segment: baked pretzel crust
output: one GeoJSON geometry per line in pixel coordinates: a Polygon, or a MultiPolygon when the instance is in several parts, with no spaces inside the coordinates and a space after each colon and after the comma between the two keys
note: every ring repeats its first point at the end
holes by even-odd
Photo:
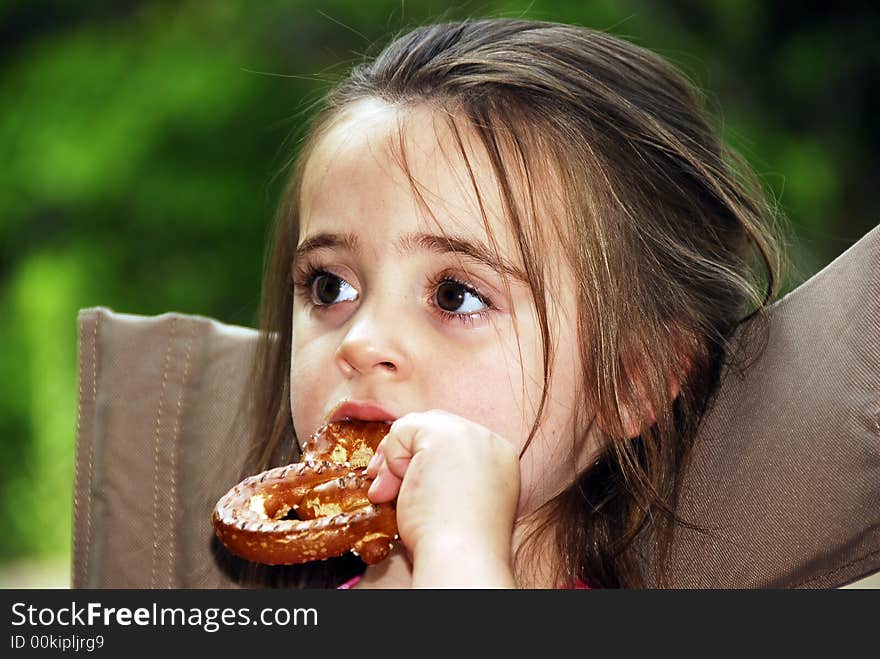
{"type": "Polygon", "coordinates": [[[212,524],[219,539],[231,552],[250,561],[267,564],[294,564],[326,559],[352,551],[368,564],[378,563],[387,556],[397,538],[396,511],[393,503],[372,504],[366,496],[372,479],[366,476],[365,469],[378,444],[391,427],[388,423],[352,420],[327,424],[318,430],[305,445],[301,462],[274,468],[244,479],[218,501],[212,514],[212,524]]]}

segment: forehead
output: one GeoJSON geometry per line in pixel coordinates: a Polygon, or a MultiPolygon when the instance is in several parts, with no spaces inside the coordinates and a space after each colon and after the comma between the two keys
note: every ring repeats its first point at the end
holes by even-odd
{"type": "Polygon", "coordinates": [[[504,245],[507,223],[498,186],[488,155],[468,122],[457,121],[458,134],[450,124],[450,117],[438,110],[423,106],[397,108],[377,99],[365,99],[346,109],[318,141],[305,166],[300,197],[300,235],[307,235],[312,224],[320,224],[322,230],[356,226],[366,218],[372,223],[381,223],[382,219],[408,220],[414,230],[435,230],[437,222],[449,233],[485,236],[484,212],[495,239],[504,245]]]}

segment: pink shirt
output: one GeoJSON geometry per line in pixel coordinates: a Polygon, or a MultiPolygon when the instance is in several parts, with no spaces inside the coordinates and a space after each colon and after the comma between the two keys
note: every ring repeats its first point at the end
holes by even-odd
{"type": "MultiPolygon", "coordinates": [[[[353,589],[361,579],[361,575],[356,575],[336,588],[339,589],[353,589]]],[[[589,585],[579,579],[575,581],[573,589],[590,589],[589,585]]]]}

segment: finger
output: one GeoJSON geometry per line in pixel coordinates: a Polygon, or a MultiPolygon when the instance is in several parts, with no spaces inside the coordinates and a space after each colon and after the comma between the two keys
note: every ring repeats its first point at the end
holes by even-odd
{"type": "Polygon", "coordinates": [[[392,428],[382,441],[381,447],[385,464],[391,473],[399,479],[403,479],[411,460],[417,450],[416,440],[418,433],[418,427],[412,423],[407,423],[409,415],[392,424],[392,428]]]}
{"type": "Polygon", "coordinates": [[[384,453],[381,441],[374,454],[367,465],[365,473],[371,478],[375,478],[384,459],[384,453]]]}
{"type": "Polygon", "coordinates": [[[399,493],[402,482],[416,449],[416,444],[418,433],[418,415],[410,414],[395,421],[389,432],[380,442],[367,468],[367,474],[375,479],[368,490],[368,498],[375,503],[380,503],[393,500],[399,493]]]}
{"type": "Polygon", "coordinates": [[[398,495],[402,480],[389,471],[385,462],[383,461],[378,469],[377,475],[371,484],[367,494],[369,500],[374,503],[384,503],[394,500],[398,495]]]}

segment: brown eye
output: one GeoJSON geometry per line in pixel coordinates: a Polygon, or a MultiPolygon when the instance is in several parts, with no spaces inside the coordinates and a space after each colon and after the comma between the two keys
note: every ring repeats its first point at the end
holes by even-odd
{"type": "Polygon", "coordinates": [[[438,307],[444,311],[452,313],[463,314],[475,313],[481,311],[489,306],[485,300],[471,288],[453,280],[445,280],[438,285],[435,295],[435,300],[438,307]]]}
{"type": "Polygon", "coordinates": [[[346,281],[336,276],[329,273],[319,273],[313,279],[311,285],[311,293],[313,302],[317,305],[322,306],[326,306],[334,304],[338,302],[354,300],[357,299],[357,291],[346,281]]]}

